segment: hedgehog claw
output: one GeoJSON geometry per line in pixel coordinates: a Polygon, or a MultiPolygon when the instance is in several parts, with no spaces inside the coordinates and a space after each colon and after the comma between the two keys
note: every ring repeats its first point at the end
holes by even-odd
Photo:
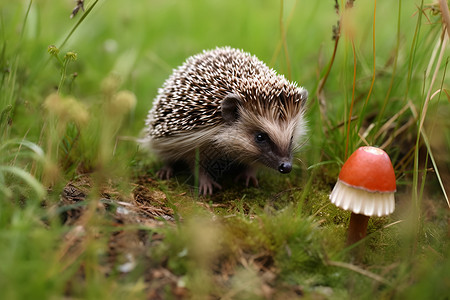
{"type": "Polygon", "coordinates": [[[260,186],[259,185],[258,180],[256,177],[256,173],[254,169],[246,169],[236,177],[235,181],[237,182],[240,178],[244,178],[245,182],[245,186],[248,187],[251,180],[253,186],[256,187],[260,186]]]}
{"type": "Polygon", "coordinates": [[[249,183],[250,179],[254,187],[259,187],[259,183],[257,178],[255,177],[257,176],[248,176],[246,179],[246,187],[250,186],[249,185],[249,183]]]}
{"type": "Polygon", "coordinates": [[[165,165],[158,171],[157,171],[156,175],[159,179],[163,180],[167,180],[171,178],[173,175],[173,168],[169,165],[165,165]]]}
{"type": "Polygon", "coordinates": [[[214,181],[210,176],[204,174],[199,176],[199,194],[201,194],[204,196],[208,195],[212,195],[214,187],[218,189],[222,189],[221,185],[214,181]]]}

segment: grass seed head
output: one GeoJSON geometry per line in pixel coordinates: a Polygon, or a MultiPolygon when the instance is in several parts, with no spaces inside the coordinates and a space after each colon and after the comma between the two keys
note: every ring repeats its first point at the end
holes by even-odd
{"type": "Polygon", "coordinates": [[[133,110],[136,105],[137,100],[135,94],[130,91],[126,90],[119,91],[119,92],[113,96],[110,107],[110,111],[112,115],[124,115],[132,110],[133,110]]]}
{"type": "Polygon", "coordinates": [[[84,105],[72,97],[64,98],[56,93],[52,93],[54,94],[49,95],[44,102],[44,107],[48,113],[56,117],[61,121],[68,122],[73,121],[78,125],[82,125],[86,124],[89,118],[89,114],[87,110],[84,105]]]}

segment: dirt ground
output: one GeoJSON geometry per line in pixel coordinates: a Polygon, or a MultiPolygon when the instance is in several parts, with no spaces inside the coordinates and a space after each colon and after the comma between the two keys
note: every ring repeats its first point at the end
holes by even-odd
{"type": "MultiPolygon", "coordinates": [[[[192,296],[183,283],[183,276],[174,274],[168,266],[167,257],[155,261],[150,250],[164,243],[165,236],[162,229],[176,225],[176,219],[183,223],[182,217],[175,215],[167,200],[166,195],[157,189],[157,182],[150,178],[142,177],[137,179],[130,195],[122,195],[111,185],[103,187],[100,192],[101,198],[95,204],[95,214],[103,216],[102,221],[106,220],[113,229],[109,232],[95,232],[94,235],[86,233],[92,219],[91,206],[92,201],[88,200],[92,187],[92,179],[88,176],[80,176],[77,180],[68,182],[62,192],[58,206],[62,221],[67,228],[72,228],[63,236],[64,242],[61,258],[68,265],[76,260],[86,249],[87,239],[107,239],[107,248],[100,263],[102,273],[106,276],[116,275],[124,280],[139,264],[145,283],[145,291],[148,299],[164,299],[169,293],[179,299],[184,299],[192,296]]],[[[240,250],[239,257],[225,258],[214,263],[212,273],[214,285],[220,287],[221,298],[232,298],[239,291],[227,289],[237,267],[249,269],[254,273],[258,274],[259,280],[258,289],[254,292],[263,298],[294,297],[302,296],[303,292],[301,286],[291,285],[276,286],[277,272],[272,254],[265,251],[258,253],[246,253],[240,250]]],[[[206,210],[214,218],[214,206],[223,209],[232,208],[232,203],[225,203],[213,204],[199,201],[195,204],[200,208],[206,210]]],[[[81,283],[85,277],[85,271],[82,264],[76,275],[67,287],[67,295],[73,294],[73,287],[81,283]]]]}

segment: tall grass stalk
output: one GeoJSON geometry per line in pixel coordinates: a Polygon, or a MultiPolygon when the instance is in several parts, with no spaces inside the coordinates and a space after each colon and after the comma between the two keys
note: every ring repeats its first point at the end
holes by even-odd
{"type": "MultiPolygon", "coordinates": [[[[375,132],[378,132],[379,128],[381,125],[381,120],[383,119],[387,105],[391,95],[396,76],[400,45],[401,37],[401,20],[402,4],[402,0],[398,0],[397,26],[396,43],[395,49],[393,55],[393,60],[394,58],[391,77],[386,94],[383,102],[382,107],[377,117],[376,126],[374,129],[375,132]]],[[[376,140],[377,135],[374,139],[376,140]]]]}
{"type": "MultiPolygon", "coordinates": [[[[40,147],[24,138],[18,140],[10,137],[10,130],[12,117],[19,95],[17,80],[17,74],[21,59],[20,57],[22,49],[24,33],[33,1],[30,0],[27,6],[25,14],[22,20],[17,45],[8,45],[5,38],[2,47],[0,61],[2,76],[0,84],[0,170],[0,192],[8,199],[14,199],[15,193],[21,193],[25,196],[30,189],[33,193],[38,200],[42,200],[47,193],[41,183],[24,166],[26,163],[19,163],[18,159],[23,162],[29,159],[43,162],[43,153],[40,147]],[[9,62],[7,55],[7,46],[17,48],[9,62]],[[13,183],[18,179],[26,185],[17,185],[13,183]],[[23,151],[21,146],[24,146],[28,151],[23,151]]],[[[2,29],[2,35],[6,34],[2,29]]],[[[1,21],[3,25],[3,17],[1,21]]]]}
{"type": "MultiPolygon", "coordinates": [[[[427,155],[429,155],[432,162],[433,166],[435,172],[444,196],[446,200],[450,209],[450,204],[447,192],[443,183],[435,160],[430,145],[429,140],[423,128],[424,123],[427,113],[430,102],[435,95],[441,95],[445,77],[448,64],[448,57],[445,64],[444,69],[443,75],[440,86],[437,91],[434,91],[434,84],[441,66],[443,58],[447,45],[449,37],[443,29],[440,41],[440,50],[438,60],[436,63],[435,70],[432,77],[425,99],[424,104],[422,108],[420,121],[419,122],[417,139],[416,140],[416,149],[418,149],[420,137],[423,139],[427,149],[427,155]]],[[[416,151],[415,160],[415,170],[417,170],[416,161],[418,161],[418,151],[416,151]]],[[[423,171],[426,173],[426,170],[423,171]]]]}
{"type": "MultiPolygon", "coordinates": [[[[376,12],[377,2],[378,1],[374,0],[373,16],[372,27],[372,49],[373,67],[372,76],[370,85],[369,90],[368,92],[360,114],[360,117],[358,121],[358,125],[356,131],[359,132],[362,124],[362,120],[364,119],[366,108],[368,104],[370,98],[372,94],[373,89],[376,77],[376,69],[377,71],[376,64],[376,12]]],[[[347,150],[346,153],[347,155],[347,150]]]]}
{"type": "Polygon", "coordinates": [[[423,0],[422,0],[419,7],[416,9],[418,10],[417,19],[416,25],[412,42],[409,54],[408,65],[408,71],[407,75],[406,86],[403,99],[404,99],[404,103],[406,103],[409,96],[410,87],[412,79],[413,70],[415,57],[416,52],[418,48],[417,44],[422,23],[422,13],[424,5],[423,4],[423,0]]]}
{"type": "Polygon", "coordinates": [[[280,0],[280,10],[279,17],[280,23],[279,21],[280,33],[281,39],[283,47],[285,58],[287,70],[287,76],[289,80],[292,80],[291,62],[289,56],[286,34],[287,29],[286,29],[283,21],[284,7],[284,0],[280,0]]]}
{"type": "Polygon", "coordinates": [[[291,71],[291,67],[288,50],[287,43],[287,29],[288,29],[293,17],[294,17],[295,9],[294,9],[297,5],[298,0],[295,0],[293,9],[291,9],[287,18],[284,22],[284,14],[285,0],[280,0],[279,24],[280,30],[280,37],[269,64],[271,66],[275,65],[276,61],[277,60],[282,49],[284,50],[285,56],[286,66],[288,70],[288,79],[292,81],[291,71]]]}
{"type": "Polygon", "coordinates": [[[356,78],[357,74],[356,75],[357,67],[357,61],[355,47],[353,39],[350,40],[350,41],[352,49],[353,59],[353,77],[352,86],[351,101],[349,111],[348,113],[347,130],[345,146],[344,159],[345,160],[347,159],[349,155],[349,151],[351,131],[351,124],[353,113],[353,109],[355,101],[356,78]]]}

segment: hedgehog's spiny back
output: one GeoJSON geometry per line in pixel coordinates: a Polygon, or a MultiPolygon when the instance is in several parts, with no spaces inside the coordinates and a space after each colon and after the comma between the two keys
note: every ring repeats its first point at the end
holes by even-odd
{"type": "Polygon", "coordinates": [[[282,110],[299,110],[303,99],[298,94],[297,85],[288,81],[282,76],[277,74],[254,56],[239,50],[226,47],[204,52],[188,58],[184,64],[174,71],[160,90],[146,123],[149,135],[155,138],[221,124],[222,120],[220,109],[220,101],[230,93],[237,93],[243,100],[243,105],[245,109],[253,110],[257,113],[267,110],[272,106],[280,107],[283,115],[282,110]]]}

